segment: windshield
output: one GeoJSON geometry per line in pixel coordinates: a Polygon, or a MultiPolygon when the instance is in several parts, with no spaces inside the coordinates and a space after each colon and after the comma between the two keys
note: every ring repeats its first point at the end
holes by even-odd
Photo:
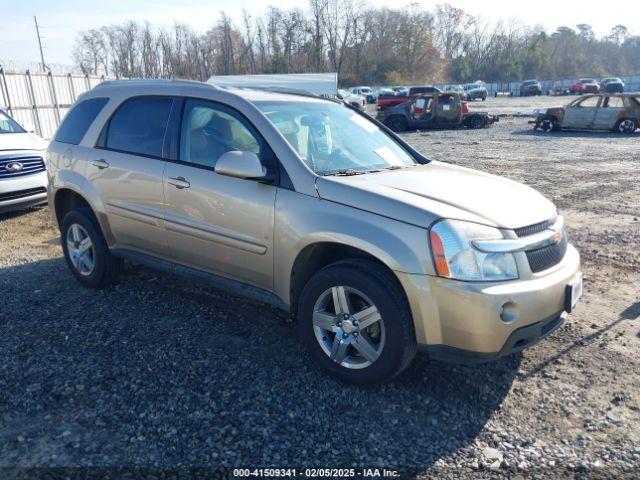
{"type": "Polygon", "coordinates": [[[334,174],[353,174],[376,170],[398,168],[416,165],[415,159],[388,135],[365,117],[342,105],[330,102],[255,102],[256,106],[266,115],[310,169],[319,175],[334,174]]]}
{"type": "Polygon", "coordinates": [[[0,134],[11,133],[25,133],[25,130],[14,120],[2,111],[0,109],[0,134]]]}

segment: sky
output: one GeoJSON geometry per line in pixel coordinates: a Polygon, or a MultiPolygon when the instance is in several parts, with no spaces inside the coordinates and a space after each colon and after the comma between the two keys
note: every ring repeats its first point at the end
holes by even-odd
{"type": "MultiPolygon", "coordinates": [[[[268,5],[286,9],[307,6],[304,0],[189,0],[0,0],[0,63],[9,68],[26,68],[30,64],[35,65],[40,61],[33,16],[37,16],[43,39],[45,62],[52,64],[73,65],[72,51],[75,40],[80,31],[131,20],[147,21],[156,26],[170,26],[175,22],[186,23],[199,32],[205,31],[215,23],[220,11],[225,10],[232,18],[240,20],[243,7],[254,16],[262,15],[268,5]]],[[[606,34],[616,24],[625,24],[633,34],[640,34],[640,1],[625,2],[625,8],[603,8],[602,0],[582,0],[577,3],[565,0],[508,0],[504,1],[486,0],[449,0],[447,3],[488,20],[518,20],[529,25],[541,25],[551,32],[561,25],[572,26],[582,23],[590,24],[598,35],[606,34]]],[[[423,0],[418,2],[424,9],[431,9],[436,4],[445,2],[423,0]]],[[[367,0],[366,4],[380,7],[389,5],[388,0],[367,0]]],[[[412,0],[395,0],[392,6],[399,7],[410,4],[412,0]]]]}

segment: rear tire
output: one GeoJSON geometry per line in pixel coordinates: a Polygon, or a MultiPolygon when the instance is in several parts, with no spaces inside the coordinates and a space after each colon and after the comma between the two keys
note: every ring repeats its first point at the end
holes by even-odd
{"type": "Polygon", "coordinates": [[[632,119],[624,119],[617,122],[614,128],[616,132],[623,134],[633,134],[638,127],[638,123],[632,119]]]}
{"type": "Polygon", "coordinates": [[[114,283],[122,269],[123,260],[113,256],[110,252],[93,212],[88,208],[82,208],[77,210],[72,210],[65,215],[61,224],[61,242],[65,259],[69,268],[76,278],[83,286],[91,288],[98,288],[114,283]]]}
{"type": "Polygon", "coordinates": [[[363,385],[384,383],[390,381],[409,365],[417,350],[413,320],[404,295],[396,279],[377,263],[366,260],[346,260],[329,265],[315,274],[303,288],[298,306],[298,326],[302,341],[318,365],[330,374],[343,381],[363,385]]]}
{"type": "Polygon", "coordinates": [[[486,119],[480,115],[475,114],[467,118],[466,123],[467,128],[472,129],[480,129],[485,127],[486,125],[486,119]]]}

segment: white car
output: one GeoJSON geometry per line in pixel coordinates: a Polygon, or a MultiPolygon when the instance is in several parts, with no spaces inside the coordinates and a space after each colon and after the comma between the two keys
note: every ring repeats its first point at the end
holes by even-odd
{"type": "Polygon", "coordinates": [[[45,151],[48,144],[43,139],[28,131],[19,124],[4,111],[0,109],[0,213],[12,210],[22,209],[41,204],[47,203],[47,178],[45,162],[45,151]]]}
{"type": "Polygon", "coordinates": [[[367,101],[363,96],[350,93],[349,91],[340,89],[342,90],[338,90],[337,98],[348,104],[353,106],[361,110],[365,110],[367,101]]]}
{"type": "Polygon", "coordinates": [[[484,82],[480,81],[476,81],[476,82],[464,85],[463,87],[466,93],[468,101],[469,100],[481,99],[483,101],[485,101],[488,95],[488,91],[484,82]]]}
{"type": "Polygon", "coordinates": [[[361,86],[359,87],[354,87],[350,90],[352,94],[359,95],[364,97],[368,103],[375,103],[376,97],[372,88],[367,86],[361,86]]]}

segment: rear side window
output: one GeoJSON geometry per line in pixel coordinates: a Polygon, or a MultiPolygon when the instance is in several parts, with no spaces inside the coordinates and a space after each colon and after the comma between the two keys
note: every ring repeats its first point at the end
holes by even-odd
{"type": "Polygon", "coordinates": [[[97,116],[108,101],[108,98],[94,98],[82,101],[76,105],[68,112],[58,130],[55,137],[55,141],[69,144],[78,145],[97,116]]]}
{"type": "Polygon", "coordinates": [[[162,157],[164,138],[172,103],[172,97],[147,96],[133,98],[126,101],[120,106],[112,117],[108,125],[105,146],[108,149],[129,153],[155,157],[162,157]]]}

